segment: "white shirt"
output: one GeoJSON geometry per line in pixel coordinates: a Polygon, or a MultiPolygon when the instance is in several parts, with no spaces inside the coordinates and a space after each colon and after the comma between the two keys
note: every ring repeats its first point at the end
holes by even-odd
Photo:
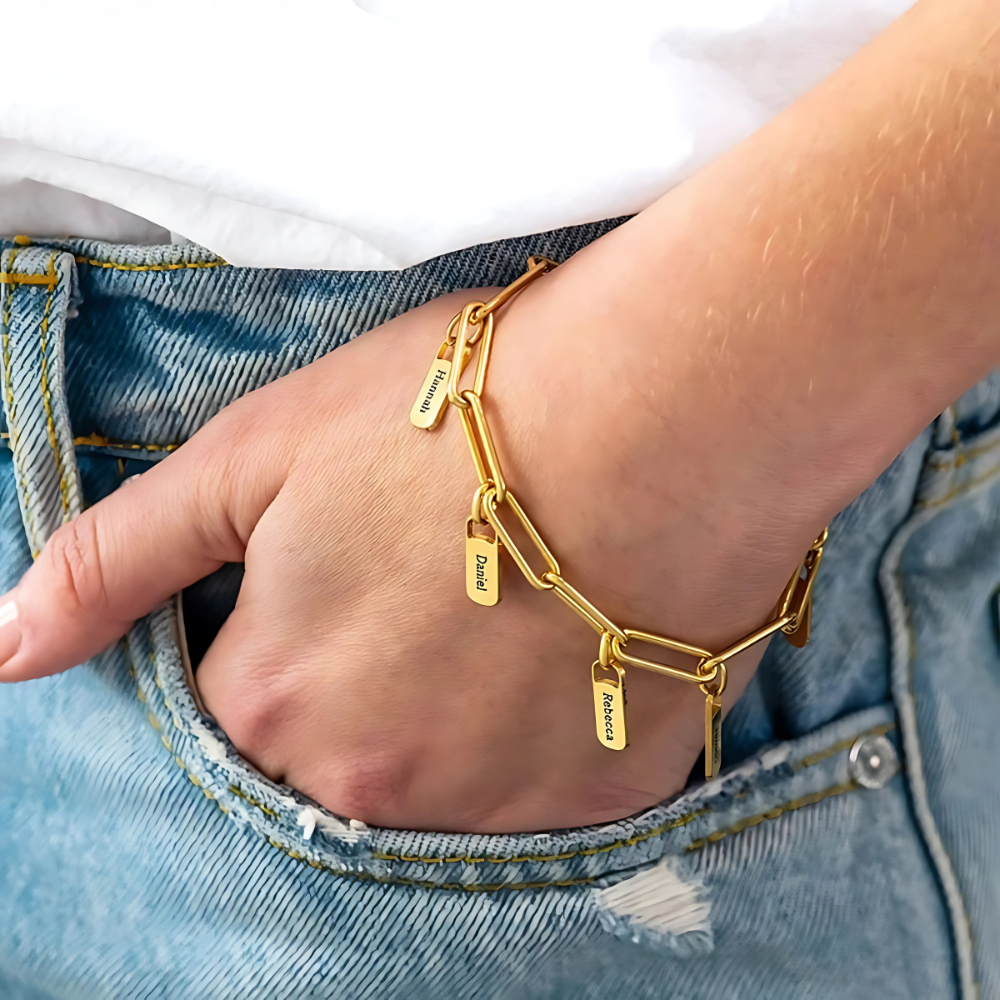
{"type": "Polygon", "coordinates": [[[738,142],[815,84],[902,13],[913,0],[447,0],[284,0],[280,5],[234,0],[175,0],[168,6],[130,2],[50,0],[43,9],[23,2],[4,10],[4,83],[0,90],[0,232],[81,236],[144,243],[187,237],[237,265],[342,269],[395,269],[481,242],[637,212],[719,153],[738,142]]]}

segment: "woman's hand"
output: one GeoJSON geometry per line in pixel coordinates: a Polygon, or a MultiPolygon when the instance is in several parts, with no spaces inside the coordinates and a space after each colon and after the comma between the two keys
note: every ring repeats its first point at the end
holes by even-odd
{"type": "MultiPolygon", "coordinates": [[[[482,289],[433,302],[231,405],[174,455],[58,531],[14,593],[20,646],[0,672],[8,682],[67,668],[102,649],[159,602],[227,561],[246,561],[246,573],[236,608],[197,671],[203,700],[243,754],[267,774],[300,789],[336,812],[380,825],[493,832],[563,827],[620,818],[681,788],[703,745],[703,697],[695,686],[629,670],[630,749],[616,754],[596,740],[590,677],[598,636],[551,595],[533,591],[506,557],[503,601],[495,608],[481,608],[465,596],[463,531],[477,480],[455,411],[431,434],[411,427],[407,413],[449,319],[464,302],[489,294],[482,289]]],[[[568,303],[577,296],[572,265],[545,278],[500,315],[486,401],[508,482],[561,558],[565,575],[618,622],[700,641],[722,642],[763,621],[816,525],[730,581],[722,578],[745,560],[730,540],[746,531],[730,485],[748,473],[733,466],[731,450],[702,455],[704,417],[671,418],[669,435],[644,372],[659,362],[582,328],[568,303]]],[[[737,697],[757,656],[731,673],[726,703],[737,697]]]]}

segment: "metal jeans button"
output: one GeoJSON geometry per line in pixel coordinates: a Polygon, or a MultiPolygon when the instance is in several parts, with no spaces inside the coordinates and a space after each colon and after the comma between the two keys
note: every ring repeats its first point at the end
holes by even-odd
{"type": "Polygon", "coordinates": [[[859,738],[851,748],[849,756],[849,770],[851,778],[858,784],[868,789],[880,789],[892,779],[900,768],[896,752],[891,742],[883,735],[867,735],[859,738]]]}

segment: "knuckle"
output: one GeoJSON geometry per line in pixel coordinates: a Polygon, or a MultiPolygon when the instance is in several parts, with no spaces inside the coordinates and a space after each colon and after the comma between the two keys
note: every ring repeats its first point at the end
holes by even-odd
{"type": "Polygon", "coordinates": [[[296,721],[308,707],[296,682],[284,671],[279,669],[274,673],[245,675],[238,685],[227,684],[219,699],[220,703],[214,713],[232,743],[241,754],[267,772],[274,769],[274,760],[280,752],[282,744],[296,728],[296,721]]]}
{"type": "Polygon", "coordinates": [[[216,717],[230,740],[241,755],[260,766],[262,770],[268,770],[267,763],[277,730],[280,713],[276,705],[261,697],[250,695],[230,702],[215,712],[216,717]]]}
{"type": "Polygon", "coordinates": [[[107,608],[107,596],[96,527],[93,519],[85,514],[62,526],[52,535],[43,551],[40,562],[47,575],[46,586],[64,612],[74,615],[87,615],[104,612],[107,608]]]}
{"type": "Polygon", "coordinates": [[[264,391],[274,388],[271,384],[237,399],[220,411],[171,458],[182,463],[190,504],[203,515],[200,527],[208,551],[225,555],[227,561],[234,561],[244,548],[260,516],[283,485],[294,449],[288,438],[289,418],[279,407],[280,401],[264,391]]]}
{"type": "Polygon", "coordinates": [[[226,691],[215,717],[241,756],[273,780],[288,780],[298,789],[340,815],[378,824],[392,824],[403,814],[413,779],[415,757],[392,748],[379,748],[370,733],[344,732],[334,741],[329,732],[336,723],[319,718],[315,712],[315,697],[292,672],[282,672],[265,680],[257,679],[226,691]],[[366,751],[344,750],[345,746],[364,746],[366,751]]]}

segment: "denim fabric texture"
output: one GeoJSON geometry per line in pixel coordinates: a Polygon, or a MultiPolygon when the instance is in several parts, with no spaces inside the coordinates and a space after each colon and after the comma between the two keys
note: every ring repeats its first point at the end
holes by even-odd
{"type": "MultiPolygon", "coordinates": [[[[724,774],[639,815],[606,826],[524,835],[459,835],[372,828],[329,813],[290,788],[273,784],[243,762],[213,721],[198,714],[185,681],[175,604],[161,607],[106,653],[67,674],[0,689],[0,995],[4,998],[557,998],[959,998],[1000,997],[1000,777],[997,770],[1000,663],[996,614],[1000,567],[1000,379],[993,376],[960,399],[834,522],[817,588],[813,639],[803,651],[776,641],[724,727],[724,774]],[[857,769],[864,756],[882,763],[874,781],[857,769]]],[[[3,443],[0,453],[0,591],[14,585],[55,527],[176,448],[230,401],[446,290],[512,281],[531,252],[562,259],[616,225],[610,222],[462,251],[399,273],[237,270],[198,247],[133,248],[79,241],[1,242],[3,443]]]]}

